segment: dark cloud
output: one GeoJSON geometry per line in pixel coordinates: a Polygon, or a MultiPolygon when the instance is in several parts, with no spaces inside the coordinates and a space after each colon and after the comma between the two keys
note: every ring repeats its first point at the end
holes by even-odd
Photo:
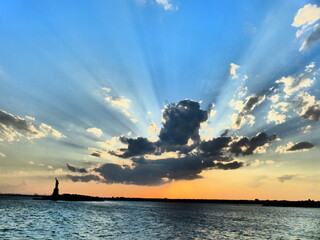
{"type": "MultiPolygon", "coordinates": [[[[191,180],[201,178],[202,171],[213,169],[231,170],[240,168],[244,165],[242,162],[234,161],[233,155],[247,155],[252,154],[255,149],[268,143],[276,138],[276,135],[269,136],[265,133],[260,133],[251,138],[243,137],[239,138],[225,137],[220,137],[207,141],[199,143],[195,150],[186,154],[177,155],[177,158],[171,158],[152,160],[147,159],[142,156],[131,158],[132,165],[121,165],[113,163],[107,163],[93,169],[93,172],[99,173],[103,180],[98,180],[107,183],[116,183],[142,185],[159,185],[178,180],[191,180]]],[[[125,149],[123,154],[134,155],[143,155],[142,151],[125,149]],[[141,154],[132,154],[137,152],[141,154]]],[[[76,180],[81,182],[81,177],[77,176],[76,180]]],[[[84,181],[87,181],[87,177],[84,177],[84,181]]]]}
{"type": "Polygon", "coordinates": [[[177,145],[183,145],[187,144],[189,139],[191,139],[194,141],[199,141],[200,139],[199,132],[200,124],[206,121],[208,117],[208,112],[200,109],[200,103],[190,100],[184,100],[176,104],[168,105],[164,111],[163,116],[164,122],[159,137],[162,143],[177,145]]]}
{"type": "Polygon", "coordinates": [[[100,173],[107,183],[121,183],[125,184],[146,185],[158,185],[163,184],[170,181],[174,179],[186,179],[190,180],[195,179],[201,177],[197,174],[201,173],[201,163],[200,159],[194,158],[167,159],[151,160],[146,160],[142,158],[134,160],[133,168],[126,165],[121,166],[117,164],[109,163],[103,165],[95,170],[100,173]]]}
{"type": "Polygon", "coordinates": [[[123,152],[122,154],[118,154],[112,151],[110,153],[119,157],[126,158],[152,153],[154,152],[156,148],[154,143],[151,142],[146,138],[139,137],[135,139],[132,138],[120,137],[120,141],[123,143],[129,145],[127,146],[129,147],[120,149],[121,152],[123,152]]]}
{"type": "Polygon", "coordinates": [[[320,120],[320,105],[318,104],[314,104],[316,105],[311,105],[313,106],[308,107],[307,112],[306,110],[304,114],[302,114],[302,117],[309,120],[318,121],[320,120]]]}
{"type": "Polygon", "coordinates": [[[288,175],[284,175],[277,178],[280,182],[283,182],[297,178],[299,175],[297,174],[286,174],[288,175]]]}
{"type": "Polygon", "coordinates": [[[85,182],[94,181],[98,181],[101,179],[97,176],[92,174],[87,174],[89,175],[75,176],[71,175],[67,175],[67,179],[68,178],[75,182],[85,182]]]}
{"type": "Polygon", "coordinates": [[[205,156],[218,156],[222,154],[221,150],[227,148],[232,138],[230,137],[219,137],[217,138],[213,138],[213,139],[209,141],[205,141],[201,142],[200,146],[200,150],[204,153],[205,156]]]}
{"type": "Polygon", "coordinates": [[[276,139],[277,138],[276,134],[269,136],[264,132],[260,132],[262,133],[259,133],[255,136],[251,138],[246,137],[242,137],[238,140],[234,140],[230,145],[230,152],[231,152],[237,155],[241,154],[244,155],[249,155],[253,154],[254,150],[255,150],[259,147],[263,146],[268,143],[276,139]]]}
{"type": "Polygon", "coordinates": [[[111,163],[107,163],[95,169],[96,172],[100,173],[106,183],[117,183],[141,185],[158,185],[170,182],[174,180],[192,180],[201,178],[200,173],[204,170],[213,169],[220,169],[227,170],[240,168],[244,165],[239,162],[233,162],[224,164],[222,163],[216,163],[211,159],[207,159],[203,160],[200,156],[187,156],[182,158],[175,158],[152,160],[148,160],[143,158],[133,159],[134,163],[131,167],[127,165],[120,165],[111,163]]]}
{"type": "Polygon", "coordinates": [[[315,145],[309,142],[300,142],[298,143],[297,143],[288,149],[286,150],[289,151],[296,151],[305,149],[309,149],[315,147],[315,145]]]}
{"type": "Polygon", "coordinates": [[[58,131],[54,129],[50,126],[46,124],[42,123],[39,125],[35,125],[32,123],[27,121],[23,118],[13,115],[2,110],[0,110],[0,141],[18,141],[23,138],[30,140],[36,138],[42,138],[51,135],[57,138],[61,138],[65,137],[58,131]]]}
{"type": "Polygon", "coordinates": [[[292,103],[295,110],[302,118],[313,121],[319,121],[320,119],[320,103],[315,98],[315,96],[313,96],[307,93],[303,93],[298,96],[294,99],[292,103]]]}
{"type": "Polygon", "coordinates": [[[32,124],[28,122],[24,119],[17,117],[4,111],[0,110],[0,124],[5,126],[8,127],[21,131],[27,132],[32,134],[36,134],[38,133],[32,124]]]}
{"type": "Polygon", "coordinates": [[[241,162],[235,161],[233,162],[224,164],[219,162],[219,163],[216,164],[216,168],[218,169],[227,170],[237,169],[243,166],[243,163],[241,162]]]}
{"type": "Polygon", "coordinates": [[[320,40],[320,24],[318,24],[318,26],[317,24],[312,32],[304,42],[303,44],[303,48],[302,49],[308,48],[309,46],[313,45],[320,40]]]}
{"type": "MultiPolygon", "coordinates": [[[[176,104],[172,104],[166,107],[163,113],[164,122],[157,142],[152,142],[145,138],[141,137],[135,138],[120,137],[120,141],[128,146],[109,153],[119,157],[129,159],[132,163],[122,165],[115,163],[106,163],[91,169],[92,173],[98,174],[102,177],[98,181],[109,183],[116,183],[142,185],[158,185],[179,180],[191,180],[201,178],[201,173],[206,170],[216,169],[227,170],[237,169],[245,165],[242,161],[234,161],[234,157],[240,155],[252,155],[256,149],[269,143],[276,139],[275,135],[269,136],[263,132],[258,134],[252,138],[227,136],[229,131],[225,131],[222,136],[205,141],[200,140],[199,132],[200,124],[208,119],[208,112],[200,109],[200,103],[189,100],[184,100],[176,104]],[[175,155],[175,157],[166,158],[168,152],[175,155]],[[192,144],[187,144],[190,139],[194,140],[192,144]],[[148,155],[153,155],[153,159],[148,159],[148,155]]],[[[264,94],[257,96],[251,96],[248,100],[243,110],[244,113],[249,113],[264,98],[264,94]]],[[[75,176],[74,181],[82,181],[82,176],[75,176]]],[[[83,181],[88,181],[89,176],[83,176],[83,181]]],[[[71,171],[76,171],[74,165],[71,171]]]]}
{"type": "Polygon", "coordinates": [[[259,94],[254,94],[248,97],[241,111],[239,111],[239,112],[234,123],[233,129],[234,128],[239,128],[248,116],[255,108],[257,106],[263,102],[267,93],[267,91],[264,91],[259,94]]]}
{"type": "Polygon", "coordinates": [[[244,114],[248,114],[249,113],[256,107],[259,102],[261,102],[265,95],[257,95],[253,94],[255,95],[251,95],[248,99],[244,106],[242,111],[244,114]]]}
{"type": "Polygon", "coordinates": [[[92,155],[90,156],[99,157],[102,155],[98,152],[94,152],[90,154],[92,155]]]}
{"type": "Polygon", "coordinates": [[[230,129],[225,129],[221,134],[220,136],[222,137],[226,137],[230,131],[230,129]]]}
{"type": "MultiPolygon", "coordinates": [[[[152,160],[145,159],[144,157],[135,158],[131,158],[132,166],[126,165],[121,165],[113,163],[106,163],[92,170],[100,174],[103,179],[102,181],[108,183],[116,183],[142,185],[158,185],[167,183],[175,180],[191,180],[201,178],[202,171],[213,169],[217,169],[228,170],[237,169],[243,166],[243,162],[234,161],[232,155],[232,154],[239,155],[239,154],[246,155],[252,154],[255,149],[268,143],[276,138],[276,135],[269,136],[265,133],[260,133],[251,138],[243,137],[238,140],[234,140],[230,137],[221,137],[215,138],[210,141],[200,143],[198,147],[198,151],[193,152],[188,155],[176,158],[172,158],[152,160]],[[237,148],[229,143],[233,144],[238,143],[237,148]]],[[[79,177],[76,180],[81,181],[79,177]]]]}
{"type": "Polygon", "coordinates": [[[87,170],[84,168],[78,168],[71,164],[67,163],[66,165],[68,169],[72,172],[87,173],[87,170]]]}
{"type": "Polygon", "coordinates": [[[13,115],[4,111],[0,110],[0,141],[14,141],[18,140],[23,137],[25,137],[28,139],[37,138],[35,137],[40,137],[39,132],[36,128],[32,123],[28,122],[24,119],[13,115]]]}

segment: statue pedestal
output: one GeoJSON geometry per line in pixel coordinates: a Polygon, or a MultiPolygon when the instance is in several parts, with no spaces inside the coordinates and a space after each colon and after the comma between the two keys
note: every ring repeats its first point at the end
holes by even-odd
{"type": "Polygon", "coordinates": [[[55,188],[54,189],[52,196],[54,197],[58,197],[59,195],[59,189],[57,187],[55,188]]]}

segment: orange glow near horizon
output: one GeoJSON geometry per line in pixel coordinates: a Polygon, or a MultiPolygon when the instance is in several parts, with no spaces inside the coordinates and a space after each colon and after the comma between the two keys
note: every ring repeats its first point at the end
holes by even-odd
{"type": "MultiPolygon", "coordinates": [[[[290,200],[304,200],[309,199],[320,200],[320,193],[316,190],[317,186],[310,184],[306,189],[306,185],[298,182],[287,182],[283,183],[270,179],[264,179],[260,180],[256,176],[257,172],[244,169],[234,171],[207,171],[203,173],[204,178],[191,181],[177,181],[167,184],[159,186],[144,186],[117,184],[109,184],[92,182],[84,183],[60,179],[59,189],[61,194],[67,193],[106,197],[130,197],[153,198],[190,199],[251,199],[290,200]],[[251,183],[248,179],[252,179],[251,183]]],[[[54,186],[54,178],[39,182],[35,180],[26,180],[21,188],[17,188],[13,193],[48,195],[52,194],[54,186]]]]}

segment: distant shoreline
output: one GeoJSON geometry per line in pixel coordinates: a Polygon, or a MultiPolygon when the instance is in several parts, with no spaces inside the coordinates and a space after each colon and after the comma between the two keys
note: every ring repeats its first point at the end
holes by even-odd
{"type": "Polygon", "coordinates": [[[234,204],[241,205],[239,204],[254,205],[272,206],[285,207],[297,207],[316,208],[320,208],[320,201],[308,200],[299,201],[279,200],[261,200],[257,199],[253,200],[238,200],[216,199],[179,199],[157,198],[141,198],[119,197],[95,197],[83,195],[71,194],[63,194],[58,197],[60,198],[53,198],[52,196],[44,195],[37,195],[15,194],[0,194],[0,197],[28,197],[32,198],[36,200],[51,200],[74,201],[129,201],[152,202],[160,202],[183,203],[196,203],[219,204],[234,204]]]}

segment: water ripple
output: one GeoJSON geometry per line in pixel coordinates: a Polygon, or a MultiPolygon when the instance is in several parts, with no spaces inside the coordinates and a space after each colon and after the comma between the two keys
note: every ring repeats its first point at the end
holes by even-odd
{"type": "Polygon", "coordinates": [[[290,208],[219,204],[135,202],[89,202],[35,201],[28,198],[0,199],[0,239],[50,239],[54,240],[71,239],[176,239],[251,240],[257,239],[290,240],[306,239],[320,240],[320,209],[290,208]]]}

